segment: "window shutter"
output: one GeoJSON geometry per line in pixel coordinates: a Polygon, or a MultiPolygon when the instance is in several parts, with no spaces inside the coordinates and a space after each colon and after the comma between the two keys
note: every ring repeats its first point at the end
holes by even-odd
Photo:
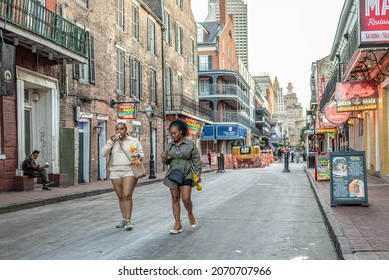
{"type": "Polygon", "coordinates": [[[154,81],[154,85],[155,89],[154,94],[154,101],[157,106],[158,104],[158,89],[157,84],[158,86],[157,81],[157,72],[153,73],[155,74],[154,81]]]}
{"type": "Polygon", "coordinates": [[[139,62],[138,61],[139,65],[139,99],[143,99],[143,90],[142,92],[143,86],[142,71],[142,64],[139,62]]]}
{"type": "Polygon", "coordinates": [[[73,79],[79,80],[80,78],[80,65],[78,64],[73,64],[73,79]]]}
{"type": "Polygon", "coordinates": [[[208,70],[212,70],[212,57],[210,54],[208,57],[208,70]]]}
{"type": "Polygon", "coordinates": [[[179,45],[180,49],[180,52],[183,56],[183,37],[184,39],[183,34],[183,28],[180,28],[180,47],[179,45]]]}
{"type": "Polygon", "coordinates": [[[147,24],[147,32],[148,36],[147,45],[148,50],[151,50],[151,32],[152,32],[151,28],[151,24],[150,19],[148,19],[147,24]]]}
{"type": "Polygon", "coordinates": [[[96,74],[95,57],[95,41],[94,36],[93,36],[89,34],[89,81],[91,84],[95,84],[96,80],[96,74]]]}
{"type": "Polygon", "coordinates": [[[176,22],[175,27],[175,48],[177,52],[178,50],[178,25],[176,22]]]}
{"type": "Polygon", "coordinates": [[[134,69],[132,68],[134,68],[133,65],[133,60],[134,59],[130,58],[130,96],[133,97],[134,86],[133,81],[133,73],[134,69]]]}

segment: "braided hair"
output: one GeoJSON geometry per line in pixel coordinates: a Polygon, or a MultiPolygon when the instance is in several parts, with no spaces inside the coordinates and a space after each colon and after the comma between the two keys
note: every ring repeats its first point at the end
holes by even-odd
{"type": "Polygon", "coordinates": [[[189,130],[187,123],[181,119],[175,119],[174,122],[173,120],[169,126],[169,131],[172,127],[176,127],[177,129],[182,131],[182,134],[185,138],[188,134],[188,130],[189,130]]]}

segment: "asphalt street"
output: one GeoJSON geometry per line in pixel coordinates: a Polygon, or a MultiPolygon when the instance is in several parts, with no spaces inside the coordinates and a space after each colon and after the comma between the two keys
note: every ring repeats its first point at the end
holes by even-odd
{"type": "Polygon", "coordinates": [[[138,187],[134,193],[133,230],[116,229],[115,225],[121,218],[115,193],[110,193],[63,202],[1,215],[0,226],[0,259],[19,260],[23,259],[64,260],[121,260],[125,259],[138,260],[186,260],[190,259],[209,260],[281,260],[300,259],[331,260],[338,259],[335,252],[302,164],[291,164],[289,173],[283,173],[283,164],[274,164],[268,167],[233,170],[223,173],[203,173],[203,193],[193,189],[194,212],[200,225],[194,230],[190,228],[185,209],[182,206],[183,233],[170,236],[169,231],[173,224],[170,195],[169,190],[160,183],[138,187]]]}

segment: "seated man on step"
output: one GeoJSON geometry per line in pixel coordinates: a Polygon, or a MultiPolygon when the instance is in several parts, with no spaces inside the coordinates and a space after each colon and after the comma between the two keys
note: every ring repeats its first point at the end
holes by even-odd
{"type": "Polygon", "coordinates": [[[37,165],[36,161],[39,155],[40,151],[36,150],[34,150],[30,156],[23,161],[22,168],[24,175],[28,175],[30,177],[41,177],[43,182],[43,190],[52,190],[46,186],[48,186],[49,185],[54,183],[48,180],[48,176],[47,167],[49,167],[48,163],[46,163],[42,168],[38,163],[37,165]]]}

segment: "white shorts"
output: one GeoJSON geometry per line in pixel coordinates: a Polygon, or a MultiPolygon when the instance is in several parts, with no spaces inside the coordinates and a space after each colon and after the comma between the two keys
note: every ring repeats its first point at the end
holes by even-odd
{"type": "Polygon", "coordinates": [[[122,179],[122,178],[130,176],[134,177],[134,174],[131,167],[129,166],[112,166],[110,169],[110,179],[122,179]]]}

